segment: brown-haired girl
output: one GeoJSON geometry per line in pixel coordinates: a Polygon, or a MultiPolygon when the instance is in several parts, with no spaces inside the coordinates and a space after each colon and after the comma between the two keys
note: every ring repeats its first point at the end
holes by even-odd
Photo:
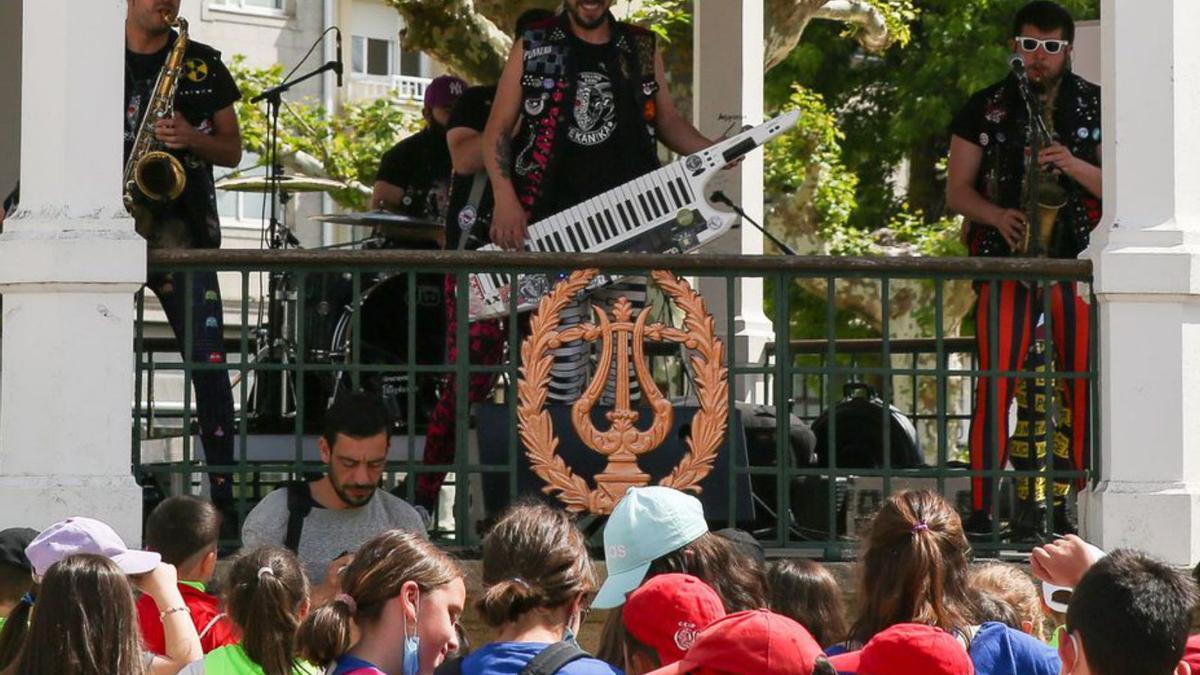
{"type": "Polygon", "coordinates": [[[456,624],[463,610],[466,594],[462,570],[449,556],[418,534],[392,529],[369,540],[355,553],[353,559],[341,573],[341,592],[330,602],[311,612],[301,625],[297,635],[297,644],[301,655],[312,663],[331,664],[328,675],[430,675],[449,653],[457,651],[459,640],[456,624]],[[351,621],[357,625],[360,639],[352,644],[351,621]]]}
{"type": "Polygon", "coordinates": [[[587,611],[587,597],[597,586],[593,565],[586,549],[584,537],[565,512],[539,503],[524,503],[511,508],[484,538],[482,565],[484,592],[476,605],[484,621],[495,629],[495,640],[463,659],[460,671],[465,675],[519,674],[536,658],[547,659],[552,654],[562,654],[548,669],[568,675],[610,675],[619,671],[579,650],[574,638],[587,611]]]}
{"type": "Polygon", "coordinates": [[[807,559],[782,559],[771,564],[767,572],[767,582],[769,593],[769,608],[774,612],[788,616],[807,628],[818,643],[824,648],[844,640],[848,631],[842,591],[831,573],[822,565],[807,559]]]}
{"type": "Polygon", "coordinates": [[[291,551],[277,546],[264,546],[237,557],[226,580],[227,589],[224,594],[225,609],[241,637],[238,643],[217,648],[183,670],[180,675],[314,675],[319,671],[316,667],[302,661],[296,654],[293,646],[298,625],[309,609],[309,585],[299,562],[291,551]]]}

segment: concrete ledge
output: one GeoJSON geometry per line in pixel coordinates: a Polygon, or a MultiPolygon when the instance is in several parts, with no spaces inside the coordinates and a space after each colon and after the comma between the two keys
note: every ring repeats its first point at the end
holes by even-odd
{"type": "Polygon", "coordinates": [[[0,236],[0,290],[6,293],[66,290],[103,291],[97,285],[116,285],[112,292],[134,292],[146,279],[146,246],[144,240],[133,230],[129,219],[107,221],[97,228],[64,229],[64,221],[26,222],[23,227],[8,229],[0,236]]]}

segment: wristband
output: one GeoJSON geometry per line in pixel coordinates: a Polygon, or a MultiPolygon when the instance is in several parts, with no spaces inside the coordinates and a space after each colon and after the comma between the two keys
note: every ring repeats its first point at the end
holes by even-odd
{"type": "Polygon", "coordinates": [[[160,621],[163,621],[169,615],[180,612],[189,612],[188,608],[184,606],[176,606],[163,610],[160,614],[160,621]]]}

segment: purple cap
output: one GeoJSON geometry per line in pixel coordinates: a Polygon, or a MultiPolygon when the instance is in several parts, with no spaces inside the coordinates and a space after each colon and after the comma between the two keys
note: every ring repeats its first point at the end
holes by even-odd
{"type": "Polygon", "coordinates": [[[467,83],[460,78],[450,75],[442,75],[433,79],[426,87],[424,97],[424,108],[430,108],[439,107],[452,108],[467,87],[467,83]]]}
{"type": "Polygon", "coordinates": [[[134,575],[149,572],[160,563],[162,557],[158,553],[129,549],[117,533],[105,523],[87,517],[72,517],[54,524],[44,530],[30,543],[25,552],[37,576],[43,576],[53,564],[72,555],[84,553],[101,555],[109,558],[127,574],[134,575]]]}

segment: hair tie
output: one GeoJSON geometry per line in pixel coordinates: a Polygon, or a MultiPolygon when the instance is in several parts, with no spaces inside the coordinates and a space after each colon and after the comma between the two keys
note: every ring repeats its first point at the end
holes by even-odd
{"type": "Polygon", "coordinates": [[[260,567],[257,573],[259,580],[263,579],[264,575],[268,575],[274,577],[275,575],[274,569],[268,566],[260,567]]]}
{"type": "Polygon", "coordinates": [[[19,599],[19,604],[24,604],[32,607],[35,602],[35,595],[31,592],[27,592],[19,599]]]}
{"type": "Polygon", "coordinates": [[[336,603],[340,603],[346,606],[351,614],[357,614],[357,604],[353,597],[345,593],[340,593],[335,596],[334,601],[336,603]]]}
{"type": "Polygon", "coordinates": [[[511,581],[516,583],[522,586],[527,590],[532,590],[532,586],[528,582],[519,576],[511,578],[511,581]]]}
{"type": "Polygon", "coordinates": [[[912,526],[910,532],[914,534],[920,532],[929,530],[928,524],[923,521],[920,521],[912,526]]]}

